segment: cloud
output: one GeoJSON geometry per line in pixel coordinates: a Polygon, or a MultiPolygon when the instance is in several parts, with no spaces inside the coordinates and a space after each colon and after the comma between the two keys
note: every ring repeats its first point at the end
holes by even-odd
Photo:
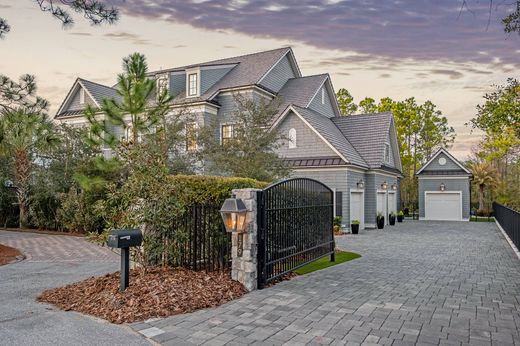
{"type": "Polygon", "coordinates": [[[459,17],[460,1],[446,0],[429,1],[425,0],[410,0],[388,1],[374,0],[352,1],[298,0],[274,1],[270,0],[188,0],[184,1],[166,0],[114,0],[114,5],[119,5],[122,12],[127,15],[187,24],[202,29],[225,32],[238,32],[252,36],[288,40],[293,44],[299,42],[319,48],[359,52],[361,56],[352,56],[351,59],[361,59],[375,55],[402,59],[435,60],[445,59],[450,61],[490,63],[494,62],[513,63],[518,60],[518,41],[516,36],[505,36],[500,20],[512,9],[511,5],[502,4],[492,11],[490,25],[487,29],[489,1],[467,0],[471,13],[464,9],[459,17]],[[491,54],[480,54],[483,52],[494,52],[491,54]]]}
{"type": "Polygon", "coordinates": [[[139,36],[135,34],[121,31],[117,32],[115,32],[105,33],[103,36],[107,38],[116,40],[125,41],[131,42],[132,44],[139,45],[149,45],[153,44],[149,41],[151,40],[144,39],[139,36]]]}
{"type": "Polygon", "coordinates": [[[464,75],[460,72],[452,70],[442,69],[433,69],[429,71],[429,72],[433,74],[442,75],[448,76],[450,79],[459,79],[463,77],[464,75]]]}
{"type": "Polygon", "coordinates": [[[75,36],[92,36],[92,34],[91,33],[81,32],[71,32],[68,34],[75,36]]]}
{"type": "Polygon", "coordinates": [[[391,76],[392,75],[387,73],[383,73],[378,76],[381,78],[390,78],[391,76]]]}

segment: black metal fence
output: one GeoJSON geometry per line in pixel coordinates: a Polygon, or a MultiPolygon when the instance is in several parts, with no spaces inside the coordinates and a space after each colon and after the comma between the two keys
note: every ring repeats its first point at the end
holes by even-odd
{"type": "Polygon", "coordinates": [[[520,213],[510,208],[494,202],[493,205],[494,216],[497,221],[504,230],[515,245],[519,250],[520,246],[520,213]]]}
{"type": "Polygon", "coordinates": [[[329,255],[333,261],[335,248],[333,232],[333,192],[327,186],[316,180],[304,178],[293,178],[275,184],[258,193],[258,287],[262,287],[266,284],[308,263],[329,255]]]}
{"type": "MultiPolygon", "coordinates": [[[[179,266],[194,270],[219,271],[224,271],[231,267],[231,235],[226,231],[219,211],[221,206],[214,204],[198,204],[190,206],[183,215],[175,220],[170,232],[158,240],[157,244],[159,251],[148,251],[152,254],[155,254],[155,258],[148,258],[153,264],[165,263],[171,266],[179,266]]],[[[148,243],[153,247],[153,241],[148,243]]]]}

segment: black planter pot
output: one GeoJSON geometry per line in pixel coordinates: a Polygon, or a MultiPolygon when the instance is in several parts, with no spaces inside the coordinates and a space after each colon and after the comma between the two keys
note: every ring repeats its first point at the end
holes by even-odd
{"type": "Polygon", "coordinates": [[[397,222],[401,223],[402,221],[403,223],[403,215],[397,215],[397,222]]]}
{"type": "Polygon", "coordinates": [[[358,234],[359,232],[359,224],[351,224],[351,228],[352,234],[358,234]]]}
{"type": "Polygon", "coordinates": [[[380,217],[376,219],[377,223],[377,228],[379,229],[383,229],[384,227],[385,222],[385,218],[384,217],[380,217]]]}
{"type": "Polygon", "coordinates": [[[396,218],[394,214],[394,216],[390,215],[389,216],[389,224],[393,226],[394,225],[395,225],[396,218]]]}

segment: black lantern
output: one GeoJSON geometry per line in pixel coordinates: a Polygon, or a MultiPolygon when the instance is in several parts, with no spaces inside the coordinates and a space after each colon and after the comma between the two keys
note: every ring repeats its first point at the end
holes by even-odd
{"type": "Polygon", "coordinates": [[[227,232],[236,232],[241,233],[245,231],[246,221],[247,209],[243,201],[239,198],[236,198],[234,194],[231,198],[226,199],[220,210],[221,215],[227,232]]]}
{"type": "Polygon", "coordinates": [[[363,189],[364,187],[364,183],[363,179],[360,179],[357,183],[357,188],[359,189],[363,189]]]}
{"type": "Polygon", "coordinates": [[[387,182],[385,181],[381,184],[381,188],[384,190],[387,190],[388,186],[387,182]]]}
{"type": "Polygon", "coordinates": [[[445,191],[446,187],[444,183],[441,183],[439,187],[440,191],[445,191]]]}

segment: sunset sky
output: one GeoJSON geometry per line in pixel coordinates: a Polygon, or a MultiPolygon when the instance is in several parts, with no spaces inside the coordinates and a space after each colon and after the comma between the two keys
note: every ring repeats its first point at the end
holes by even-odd
{"type": "Polygon", "coordinates": [[[437,105],[458,133],[452,152],[459,158],[465,158],[480,136],[464,125],[475,113],[476,106],[493,84],[504,84],[508,77],[520,78],[520,36],[504,34],[500,21],[509,8],[502,1],[495,1],[488,24],[489,4],[487,0],[468,0],[468,9],[460,11],[462,1],[454,0],[358,0],[303,0],[281,1],[255,0],[198,0],[184,1],[112,0],[103,2],[119,7],[122,19],[114,26],[91,27],[80,15],[75,17],[76,25],[64,31],[60,23],[49,15],[41,12],[32,0],[0,0],[0,17],[7,18],[12,30],[0,44],[0,73],[15,79],[25,73],[36,74],[39,87],[39,95],[51,101],[50,115],[54,114],[77,76],[108,85],[114,84],[124,56],[136,51],[146,54],[151,70],[178,66],[287,46],[292,46],[303,75],[330,72],[335,89],[347,88],[358,101],[367,96],[377,99],[388,96],[398,100],[413,96],[420,102],[430,100],[437,105]]]}

